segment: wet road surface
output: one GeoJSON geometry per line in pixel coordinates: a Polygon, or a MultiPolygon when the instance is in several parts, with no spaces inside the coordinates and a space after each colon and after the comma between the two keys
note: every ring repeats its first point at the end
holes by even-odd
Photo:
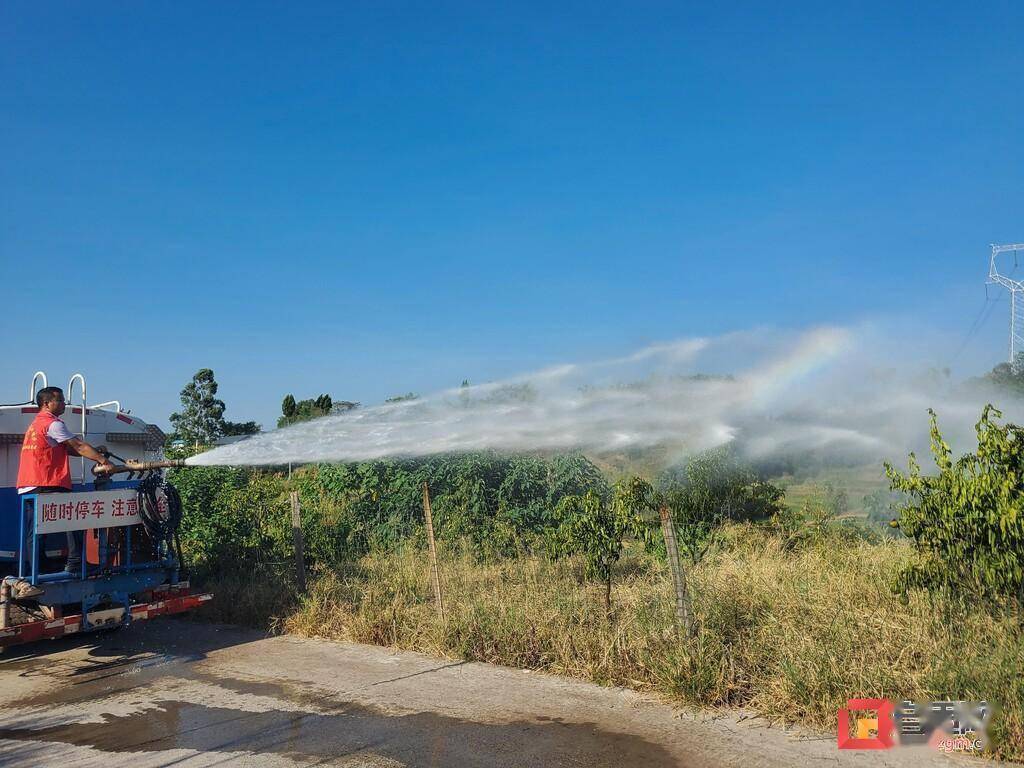
{"type": "Polygon", "coordinates": [[[900,750],[884,753],[839,752],[832,737],[793,736],[754,719],[683,715],[642,694],[488,665],[452,661],[361,645],[266,635],[238,628],[176,620],[143,622],[126,630],[11,649],[0,655],[0,766],[80,765],[91,766],[340,766],[584,766],[594,768],[685,766],[791,766],[797,764],[885,766],[965,765],[934,754],[900,750]]]}

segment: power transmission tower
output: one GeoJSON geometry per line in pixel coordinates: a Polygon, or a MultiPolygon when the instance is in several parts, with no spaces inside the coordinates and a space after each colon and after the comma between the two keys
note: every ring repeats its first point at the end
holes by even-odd
{"type": "Polygon", "coordinates": [[[1018,352],[1024,352],[1024,282],[1014,279],[999,272],[997,265],[997,257],[1001,254],[1010,252],[1014,253],[1015,269],[1018,252],[1024,253],[1024,243],[1004,245],[992,244],[988,284],[997,284],[1006,288],[1010,293],[1010,323],[1009,346],[1009,363],[1013,365],[1018,352]]]}

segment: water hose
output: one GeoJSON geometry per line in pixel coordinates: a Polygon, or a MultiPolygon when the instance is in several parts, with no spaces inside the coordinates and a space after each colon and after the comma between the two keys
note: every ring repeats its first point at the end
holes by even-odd
{"type": "Polygon", "coordinates": [[[94,466],[95,487],[99,489],[109,484],[114,475],[127,473],[129,481],[137,475],[143,476],[138,488],[139,517],[153,545],[154,555],[158,556],[159,544],[164,541],[172,553],[176,551],[180,570],[186,571],[179,533],[182,516],[182,504],[179,492],[158,470],[185,466],[183,460],[167,460],[144,462],[124,459],[111,452],[103,445],[96,449],[105,457],[124,462],[120,465],[113,465],[108,472],[97,472],[94,466]],[[166,502],[166,511],[160,511],[158,494],[162,491],[166,502]]]}
{"type": "Polygon", "coordinates": [[[172,552],[176,550],[180,569],[184,572],[185,568],[179,533],[182,516],[182,504],[179,491],[159,474],[152,474],[141,480],[138,488],[139,508],[139,517],[154,547],[155,554],[160,542],[166,542],[168,547],[172,552]],[[159,507],[159,491],[162,491],[166,502],[166,511],[161,511],[159,507]]]}

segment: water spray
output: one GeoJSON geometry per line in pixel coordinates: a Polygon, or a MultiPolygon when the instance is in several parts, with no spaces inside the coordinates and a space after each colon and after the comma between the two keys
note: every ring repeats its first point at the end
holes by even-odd
{"type": "MultiPolygon", "coordinates": [[[[588,363],[561,365],[500,382],[443,391],[425,397],[334,414],[258,435],[186,459],[185,465],[273,465],[374,460],[490,450],[509,453],[581,451],[598,458],[658,447],[658,455],[671,464],[699,451],[731,443],[753,458],[804,452],[827,453],[852,463],[902,459],[908,450],[927,450],[927,408],[937,409],[952,443],[968,446],[981,408],[994,394],[926,376],[930,361],[908,362],[903,334],[890,329],[822,327],[800,333],[761,330],[651,345],[632,354],[588,363]]],[[[1024,409],[1003,392],[998,401],[1012,420],[1024,409]]]]}

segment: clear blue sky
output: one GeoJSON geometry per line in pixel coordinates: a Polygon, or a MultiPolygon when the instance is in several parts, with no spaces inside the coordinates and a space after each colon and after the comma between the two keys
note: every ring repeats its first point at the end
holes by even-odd
{"type": "MultiPolygon", "coordinates": [[[[24,398],[32,371],[43,367],[62,383],[77,369],[88,374],[92,399],[118,397],[145,418],[164,424],[182,386],[200,366],[215,369],[231,419],[273,423],[285,392],[374,402],[394,393],[491,380],[549,363],[622,353],[649,341],[764,325],[792,326],[897,316],[949,337],[950,358],[982,306],[988,242],[1024,242],[1024,3],[543,4],[225,3],[5,3],[0,10],[0,301],[3,310],[2,403],[24,398]]],[[[1005,353],[1005,301],[967,347],[970,365],[992,365],[1005,353]]]]}

